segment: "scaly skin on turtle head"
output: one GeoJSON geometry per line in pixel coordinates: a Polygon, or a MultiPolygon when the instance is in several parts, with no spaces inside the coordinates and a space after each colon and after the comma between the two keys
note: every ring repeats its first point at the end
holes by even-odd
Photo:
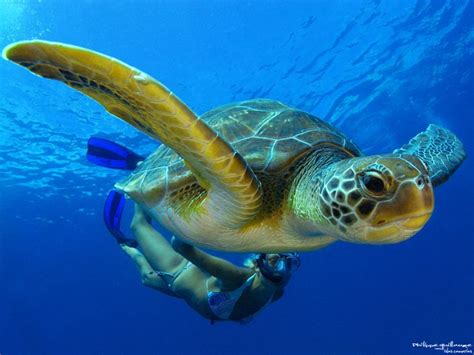
{"type": "Polygon", "coordinates": [[[358,157],[340,161],[329,166],[322,172],[317,172],[310,178],[300,180],[298,189],[302,190],[302,194],[296,193],[293,202],[293,209],[306,219],[310,218],[324,231],[340,240],[368,244],[382,244],[395,243],[408,239],[421,229],[431,216],[434,205],[433,189],[426,166],[420,159],[411,155],[384,155],[380,156],[358,157]],[[303,202],[303,197],[312,202],[303,202]],[[316,201],[307,198],[311,195],[316,201]]]}

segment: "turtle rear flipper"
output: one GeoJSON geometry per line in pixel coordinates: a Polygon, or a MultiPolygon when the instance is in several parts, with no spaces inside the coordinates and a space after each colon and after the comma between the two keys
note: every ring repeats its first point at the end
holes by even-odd
{"type": "Polygon", "coordinates": [[[254,218],[260,208],[262,201],[262,193],[260,183],[251,168],[238,152],[202,120],[197,117],[185,104],[163,85],[146,74],[113,58],[83,48],[45,41],[26,41],[12,44],[3,51],[4,58],[12,61],[43,77],[60,81],[92,98],[104,106],[107,111],[168,146],[181,156],[200,184],[208,193],[205,204],[207,213],[212,217],[219,216],[219,221],[231,228],[239,228],[254,218]]]}
{"type": "Polygon", "coordinates": [[[459,167],[466,156],[462,142],[450,131],[446,129],[430,123],[427,129],[414,137],[409,142],[393,152],[395,154],[404,154],[415,155],[427,165],[433,186],[437,186],[445,182],[456,170],[459,167]]]}

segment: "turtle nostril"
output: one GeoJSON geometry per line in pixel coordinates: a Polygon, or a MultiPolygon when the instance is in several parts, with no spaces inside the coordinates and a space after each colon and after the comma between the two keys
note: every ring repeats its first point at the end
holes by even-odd
{"type": "Polygon", "coordinates": [[[425,185],[429,185],[430,184],[430,180],[428,176],[424,176],[423,180],[425,184],[425,185]]]}
{"type": "Polygon", "coordinates": [[[418,187],[422,187],[424,185],[424,181],[423,177],[419,177],[416,179],[416,183],[418,187]]]}

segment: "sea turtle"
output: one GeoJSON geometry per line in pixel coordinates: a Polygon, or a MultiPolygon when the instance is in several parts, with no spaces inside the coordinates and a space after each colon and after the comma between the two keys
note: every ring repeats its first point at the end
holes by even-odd
{"type": "Polygon", "coordinates": [[[215,108],[199,117],[163,85],[144,73],[117,60],[89,50],[63,44],[41,41],[16,42],[5,49],[2,56],[43,77],[58,80],[96,100],[111,113],[164,144],[152,154],[124,181],[115,186],[148,210],[152,217],[178,237],[195,245],[233,252],[278,252],[314,250],[338,240],[371,244],[396,243],[407,239],[421,229],[431,216],[434,204],[433,187],[445,182],[466,157],[461,143],[449,130],[433,125],[412,139],[408,144],[390,154],[364,157],[358,147],[331,125],[309,114],[273,100],[257,99],[215,108]]]}

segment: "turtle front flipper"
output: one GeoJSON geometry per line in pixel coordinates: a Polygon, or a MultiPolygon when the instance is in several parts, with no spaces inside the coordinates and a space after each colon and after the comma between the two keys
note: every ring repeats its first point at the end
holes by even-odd
{"type": "Polygon", "coordinates": [[[456,170],[459,167],[466,156],[462,143],[453,133],[446,129],[430,123],[426,131],[420,133],[410,140],[409,143],[394,151],[393,154],[404,154],[415,155],[427,165],[433,186],[437,186],[445,182],[456,170]]]}
{"type": "Polygon", "coordinates": [[[177,152],[185,161],[203,188],[209,192],[206,202],[208,212],[219,214],[229,227],[240,227],[252,219],[258,211],[262,202],[260,183],[244,159],[234,149],[203,121],[198,118],[189,108],[164,86],[146,74],[117,60],[89,50],[64,44],[41,41],[16,42],[4,49],[3,56],[42,77],[58,80],[92,98],[104,106],[108,112],[122,119],[150,136],[159,140],[177,152]]]}

